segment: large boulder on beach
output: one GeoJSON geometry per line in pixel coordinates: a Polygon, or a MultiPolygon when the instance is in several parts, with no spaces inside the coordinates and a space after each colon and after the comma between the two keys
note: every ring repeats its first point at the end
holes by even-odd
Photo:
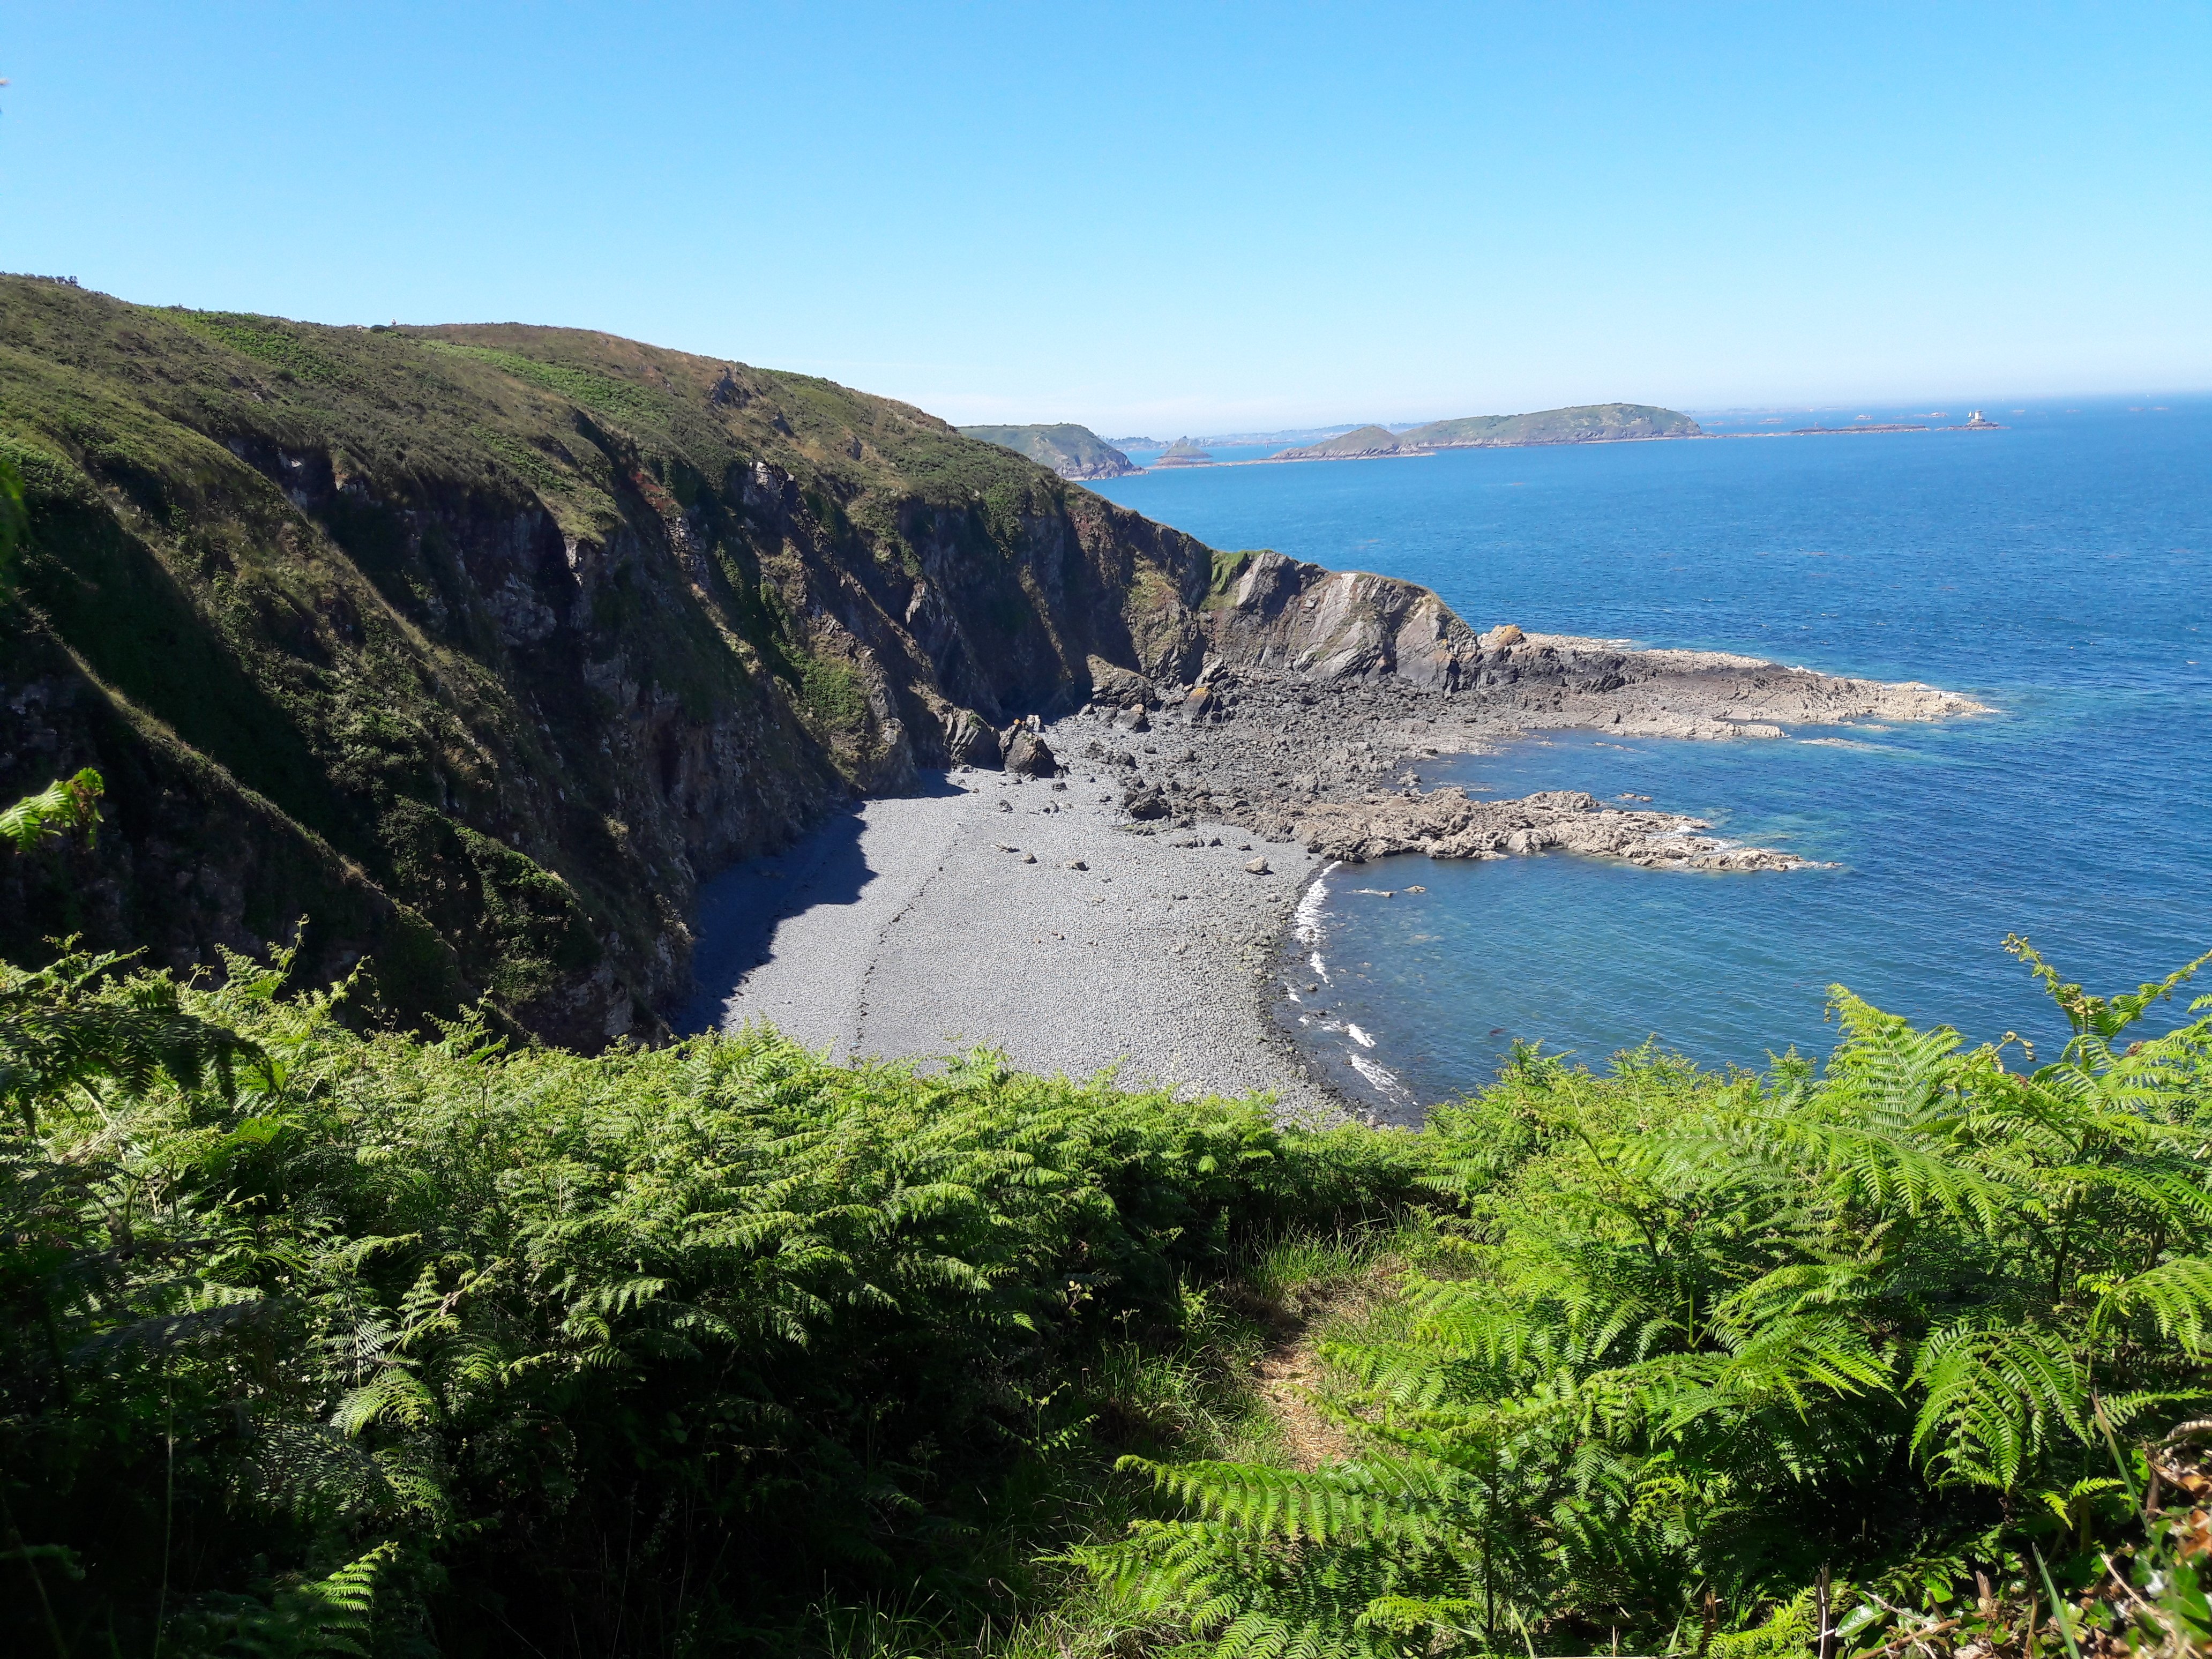
{"type": "Polygon", "coordinates": [[[1502,624],[1479,636],[1478,643],[1485,652],[1502,651],[1525,642],[1526,635],[1516,624],[1502,624]]]}
{"type": "Polygon", "coordinates": [[[1158,696],[1152,683],[1142,675],[1094,655],[1087,659],[1093,700],[1097,702],[1121,706],[1141,706],[1157,702],[1158,696]]]}
{"type": "Polygon", "coordinates": [[[951,708],[939,716],[944,728],[945,750],[950,763],[991,769],[1000,766],[1003,750],[998,732],[973,711],[966,708],[951,708]]]}
{"type": "Polygon", "coordinates": [[[1005,767],[1007,771],[1024,777],[1048,778],[1055,775],[1060,769],[1055,757],[1042,735],[1022,728],[1017,732],[1005,750],[1005,767]]]}
{"type": "Polygon", "coordinates": [[[1151,726],[1149,718],[1143,706],[1133,706],[1123,708],[1115,718],[1114,724],[1117,729],[1135,732],[1149,732],[1151,726]]]}
{"type": "Polygon", "coordinates": [[[1132,818],[1141,820],[1160,819],[1170,816],[1171,809],[1158,785],[1140,783],[1133,786],[1124,793],[1123,808],[1132,818]]]}

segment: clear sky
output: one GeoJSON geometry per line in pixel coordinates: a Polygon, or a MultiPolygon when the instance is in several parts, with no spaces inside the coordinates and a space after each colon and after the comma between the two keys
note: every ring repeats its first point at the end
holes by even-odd
{"type": "Polygon", "coordinates": [[[1078,419],[1110,435],[1498,412],[1615,398],[1687,406],[2212,388],[2212,6],[1834,3],[954,5],[213,3],[0,0],[0,268],[68,276],[131,299],[340,321],[520,320],[587,325],[704,353],[822,374],[965,421],[1078,419]]]}

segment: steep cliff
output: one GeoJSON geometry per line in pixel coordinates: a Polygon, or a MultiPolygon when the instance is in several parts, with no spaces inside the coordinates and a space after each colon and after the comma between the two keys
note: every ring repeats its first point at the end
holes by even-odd
{"type": "Polygon", "coordinates": [[[1187,676],[1204,651],[1194,620],[1212,571],[1207,550],[911,408],[817,380],[666,351],[593,332],[502,325],[363,330],[140,307],[38,278],[0,278],[0,444],[27,482],[32,540],[0,632],[0,797],[90,764],[107,775],[109,823],[95,845],[0,866],[0,953],[23,960],[65,932],[184,964],[286,941],[304,915],[300,975],[319,982],[368,957],[380,995],[410,1017],[488,994],[522,1026],[579,1047],[653,1031],[688,970],[687,910],[698,880],[726,863],[783,842],[842,797],[901,787],[919,765],[995,753],[998,727],[1087,698],[1091,664],[1187,676]]]}

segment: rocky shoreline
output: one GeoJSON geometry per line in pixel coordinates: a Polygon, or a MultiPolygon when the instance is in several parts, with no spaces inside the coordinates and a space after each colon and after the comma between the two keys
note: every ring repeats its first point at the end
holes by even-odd
{"type": "Polygon", "coordinates": [[[1447,755],[1485,752],[1528,732],[1585,728],[1622,737],[1713,740],[1778,739],[1787,726],[1920,721],[1987,712],[1973,701],[1927,686],[1832,677],[1726,653],[1638,649],[1623,642],[1525,633],[1507,625],[1475,638],[1438,684],[1422,684],[1394,672],[1318,681],[1310,671],[1209,654],[1190,684],[1121,673],[1078,715],[1008,737],[1007,759],[1019,769],[1038,770],[1037,753],[1103,768],[1118,781],[1130,828],[1151,834],[1217,820],[1330,859],[1356,862],[1413,851],[1439,858],[1493,858],[1557,849],[1621,859],[1641,866],[1737,871],[1790,871],[1809,861],[1778,849],[1741,847],[1701,833],[1711,826],[1699,818],[1601,802],[1581,792],[1553,791],[1516,800],[1474,801],[1456,787],[1423,789],[1422,768],[1447,755]]]}
{"type": "Polygon", "coordinates": [[[790,854],[732,872],[732,910],[764,917],[768,931],[705,988],[690,1024],[770,1018],[809,1042],[883,1059],[939,1054],[981,1041],[1025,1067],[1209,1092],[1273,1091],[1284,1113],[1418,1121],[1423,1104],[1373,1077],[1376,1100],[1353,1100],[1309,1059],[1276,1012],[1306,988],[1277,981],[1301,902],[1328,869],[1404,854],[1478,860],[1563,850],[1657,869],[1780,873],[1808,866],[1798,854],[1724,841],[1702,819],[1567,789],[1491,802],[1424,779],[1447,756],[1486,752],[1534,732],[1585,728],[1619,737],[1738,741],[1781,738],[1786,728],[1942,720],[1986,712],[1972,700],[1929,686],[1833,677],[1732,653],[1661,649],[1498,626],[1478,636],[1425,588],[1362,573],[1337,573],[1264,553],[1218,556],[1210,598],[1154,636],[1144,671],[1093,658],[1089,701],[1054,718],[1031,717],[995,732],[971,720],[952,737],[956,764],[918,799],[874,799],[790,854]]]}

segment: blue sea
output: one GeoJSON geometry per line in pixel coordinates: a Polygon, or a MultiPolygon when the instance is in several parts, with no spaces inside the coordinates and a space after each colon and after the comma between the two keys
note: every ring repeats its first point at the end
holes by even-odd
{"type": "MultiPolygon", "coordinates": [[[[1565,732],[1422,770],[1425,780],[1509,796],[1550,787],[1650,796],[1655,807],[1707,817],[1727,837],[1791,849],[1835,868],[1752,876],[1655,872],[1565,854],[1468,864],[1406,858],[1335,871],[1311,911],[1327,984],[1297,945],[1283,956],[1281,1016],[1341,1085],[1395,1116],[1487,1081],[1516,1039],[1598,1063],[1649,1038],[1715,1068],[1832,1047],[1831,985],[1978,1042],[2016,1031],[2052,1053],[2066,1027],[2002,943],[2018,933],[2092,992],[2132,988],[2212,948],[2212,399],[2145,398],[1989,408],[2005,428],[1453,452],[1426,459],[1156,471],[1094,485],[1101,493],[1224,548],[1255,547],[1428,584],[1480,630],[1494,624],[1753,653],[1837,674],[1925,681],[1993,704],[1994,715],[1936,725],[1791,731],[1783,741],[1619,743],[1565,732]]],[[[1867,410],[1878,421],[1930,412],[1867,410]]]]}

